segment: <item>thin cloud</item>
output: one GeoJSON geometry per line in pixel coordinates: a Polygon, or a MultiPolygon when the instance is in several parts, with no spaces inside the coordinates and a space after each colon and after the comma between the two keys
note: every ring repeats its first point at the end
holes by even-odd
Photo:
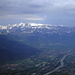
{"type": "MultiPolygon", "coordinates": [[[[10,14],[14,14],[18,13],[16,14],[20,13],[23,14],[21,13],[25,14],[30,13],[32,14],[37,13],[47,13],[45,12],[50,13],[50,11],[53,11],[54,13],[54,10],[57,11],[61,9],[66,9],[68,10],[75,9],[75,1],[73,0],[35,0],[37,1],[33,0],[0,0],[0,11],[2,12],[6,12],[7,15],[7,13],[10,14]]],[[[65,11],[67,10],[63,10],[65,11]]]]}
{"type": "MultiPolygon", "coordinates": [[[[70,14],[68,15],[68,19],[70,19],[71,18],[71,19],[74,19],[72,17],[69,16],[74,15],[75,16],[75,0],[0,0],[0,20],[3,20],[3,19],[10,19],[11,20],[11,19],[17,19],[18,20],[20,19],[21,20],[21,19],[24,19],[24,20],[36,20],[37,21],[37,20],[46,20],[43,22],[47,21],[50,22],[50,20],[52,21],[51,19],[56,20],[56,18],[58,18],[59,17],[59,20],[60,20],[60,18],[62,18],[61,20],[65,19],[67,16],[64,16],[65,14],[70,14]],[[44,18],[44,15],[48,15],[44,18]],[[30,16],[30,15],[33,15],[33,16],[30,16]],[[25,15],[27,15],[26,17],[25,15]],[[35,14],[36,16],[34,16],[35,14]],[[36,16],[38,16],[37,18],[36,16]],[[63,18],[63,16],[65,17],[63,18]],[[19,15],[17,16],[17,15],[19,15]],[[41,16],[41,15],[43,15],[41,16]],[[24,15],[24,16],[23,16],[24,15]],[[28,15],[29,15],[29,16],[28,15]],[[30,17],[29,16],[30,16],[30,17]],[[34,16],[34,17],[33,17],[34,16]]],[[[67,23],[68,23],[68,20],[67,20],[67,23]]],[[[65,20],[66,21],[66,20],[65,20]]],[[[56,21],[55,22],[56,22],[56,21]]]]}

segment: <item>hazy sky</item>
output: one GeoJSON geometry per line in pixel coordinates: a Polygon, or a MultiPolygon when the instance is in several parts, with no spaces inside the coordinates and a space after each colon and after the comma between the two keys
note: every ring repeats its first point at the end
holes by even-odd
{"type": "Polygon", "coordinates": [[[6,25],[7,24],[11,24],[23,22],[32,22],[41,23],[45,23],[49,24],[58,25],[63,24],[61,25],[75,26],[75,0],[0,0],[0,24],[6,25]]]}

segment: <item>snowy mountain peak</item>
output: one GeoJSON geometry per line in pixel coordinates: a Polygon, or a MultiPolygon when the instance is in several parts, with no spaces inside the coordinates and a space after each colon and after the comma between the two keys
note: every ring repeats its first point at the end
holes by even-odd
{"type": "Polygon", "coordinates": [[[15,33],[13,32],[18,33],[37,33],[38,32],[44,34],[42,33],[47,33],[51,34],[56,33],[69,33],[73,31],[74,33],[75,30],[71,29],[73,28],[66,27],[62,25],[56,25],[44,24],[30,23],[24,23],[22,22],[18,24],[9,25],[5,25],[7,26],[0,25],[0,33],[15,33]]]}
{"type": "Polygon", "coordinates": [[[7,26],[0,25],[0,30],[7,29],[12,29],[14,27],[19,27],[23,28],[25,27],[29,27],[36,28],[34,27],[39,28],[48,28],[53,27],[62,26],[63,28],[63,25],[53,25],[47,24],[43,24],[31,23],[24,23],[22,22],[18,24],[9,25],[5,25],[7,26]]]}

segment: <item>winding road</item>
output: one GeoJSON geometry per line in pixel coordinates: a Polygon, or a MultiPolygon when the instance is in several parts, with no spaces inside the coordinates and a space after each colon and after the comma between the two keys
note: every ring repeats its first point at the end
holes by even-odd
{"type": "Polygon", "coordinates": [[[64,66],[64,59],[69,55],[73,53],[74,52],[70,53],[66,55],[65,54],[59,62],[62,63],[57,67],[51,71],[43,75],[47,75],[51,74],[59,69],[64,66]]]}

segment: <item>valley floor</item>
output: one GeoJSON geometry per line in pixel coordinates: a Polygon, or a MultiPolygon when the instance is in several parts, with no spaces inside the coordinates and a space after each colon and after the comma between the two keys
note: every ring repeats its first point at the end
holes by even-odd
{"type": "Polygon", "coordinates": [[[1,66],[0,67],[0,74],[3,75],[61,75],[59,74],[64,75],[74,75],[75,73],[75,61],[74,63],[75,59],[75,53],[73,53],[73,50],[58,50],[59,52],[58,54],[57,50],[49,50],[51,51],[47,50],[49,51],[44,51],[34,56],[31,56],[31,57],[24,60],[17,61],[15,62],[7,63],[1,66]]]}

